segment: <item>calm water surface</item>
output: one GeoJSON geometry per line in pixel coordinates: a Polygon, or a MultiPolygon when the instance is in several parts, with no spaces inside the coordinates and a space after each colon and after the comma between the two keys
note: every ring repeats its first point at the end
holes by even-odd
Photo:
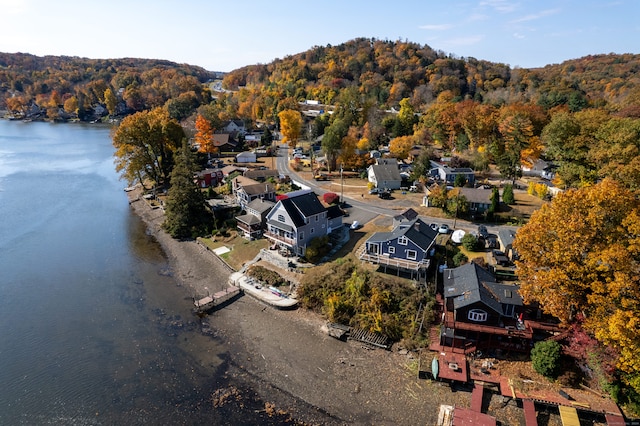
{"type": "Polygon", "coordinates": [[[203,335],[203,323],[189,311],[191,300],[172,278],[165,258],[158,244],[146,234],[144,225],[130,210],[123,188],[126,184],[115,173],[108,127],[73,124],[30,123],[0,120],[0,424],[234,424],[252,422],[246,413],[236,413],[211,407],[211,392],[223,383],[216,371],[226,356],[213,337],[203,335]],[[210,354],[203,360],[200,350],[205,343],[210,354]]]}

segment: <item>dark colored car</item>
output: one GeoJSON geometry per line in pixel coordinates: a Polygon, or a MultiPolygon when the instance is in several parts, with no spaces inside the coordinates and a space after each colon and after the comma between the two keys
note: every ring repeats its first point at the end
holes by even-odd
{"type": "Polygon", "coordinates": [[[390,199],[391,197],[391,196],[390,192],[385,191],[378,193],[379,198],[384,199],[390,199]]]}
{"type": "Polygon", "coordinates": [[[478,235],[483,238],[485,239],[488,238],[489,234],[486,226],[484,225],[479,225],[478,228],[478,235]]]}

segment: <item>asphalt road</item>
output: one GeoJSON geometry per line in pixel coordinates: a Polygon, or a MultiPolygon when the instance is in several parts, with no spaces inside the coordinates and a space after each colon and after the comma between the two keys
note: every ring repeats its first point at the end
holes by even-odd
{"type": "MultiPolygon", "coordinates": [[[[380,200],[380,203],[374,203],[369,200],[363,200],[347,196],[343,197],[347,205],[346,209],[350,215],[344,219],[344,223],[349,225],[356,220],[361,224],[367,223],[380,215],[391,218],[398,214],[398,204],[393,200],[380,200]]],[[[329,191],[318,185],[313,181],[304,180],[299,174],[289,168],[288,153],[289,149],[286,144],[279,145],[275,166],[281,175],[289,175],[293,181],[299,182],[310,188],[316,194],[321,195],[329,191]]],[[[479,224],[460,219],[449,219],[420,215],[420,219],[429,224],[447,224],[451,230],[458,229],[462,229],[468,232],[476,231],[479,224]]],[[[486,224],[489,234],[497,235],[499,229],[504,228],[515,230],[519,227],[486,224]]]]}

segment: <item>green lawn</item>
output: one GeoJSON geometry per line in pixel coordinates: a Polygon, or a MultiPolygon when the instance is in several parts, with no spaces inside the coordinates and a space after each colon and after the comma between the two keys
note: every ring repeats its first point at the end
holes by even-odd
{"type": "Polygon", "coordinates": [[[249,241],[237,235],[232,237],[224,238],[217,236],[213,238],[202,238],[199,240],[211,250],[224,246],[230,249],[231,251],[221,256],[226,262],[236,270],[239,270],[247,262],[255,258],[261,249],[268,247],[268,240],[264,239],[249,241]]]}

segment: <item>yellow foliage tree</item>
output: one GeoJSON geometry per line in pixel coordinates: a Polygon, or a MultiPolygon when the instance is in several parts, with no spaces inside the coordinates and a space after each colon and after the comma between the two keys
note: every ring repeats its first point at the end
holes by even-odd
{"type": "Polygon", "coordinates": [[[414,140],[412,136],[400,136],[402,137],[397,137],[391,140],[389,144],[389,151],[392,156],[400,160],[403,160],[407,158],[410,151],[414,144],[414,140]]]}
{"type": "Polygon", "coordinates": [[[299,111],[288,109],[280,112],[278,115],[280,122],[280,130],[283,136],[283,142],[286,142],[292,148],[296,146],[297,142],[300,137],[302,128],[302,117],[299,111]]]}
{"type": "Polygon", "coordinates": [[[640,230],[640,201],[634,193],[612,179],[605,179],[599,183],[590,187],[564,192],[532,215],[531,220],[517,232],[514,247],[520,257],[517,266],[521,284],[521,293],[527,302],[538,301],[545,312],[552,314],[565,323],[569,323],[578,312],[585,315],[585,327],[600,341],[615,348],[619,354],[617,367],[626,374],[626,381],[640,391],[640,329],[640,230]]]}

